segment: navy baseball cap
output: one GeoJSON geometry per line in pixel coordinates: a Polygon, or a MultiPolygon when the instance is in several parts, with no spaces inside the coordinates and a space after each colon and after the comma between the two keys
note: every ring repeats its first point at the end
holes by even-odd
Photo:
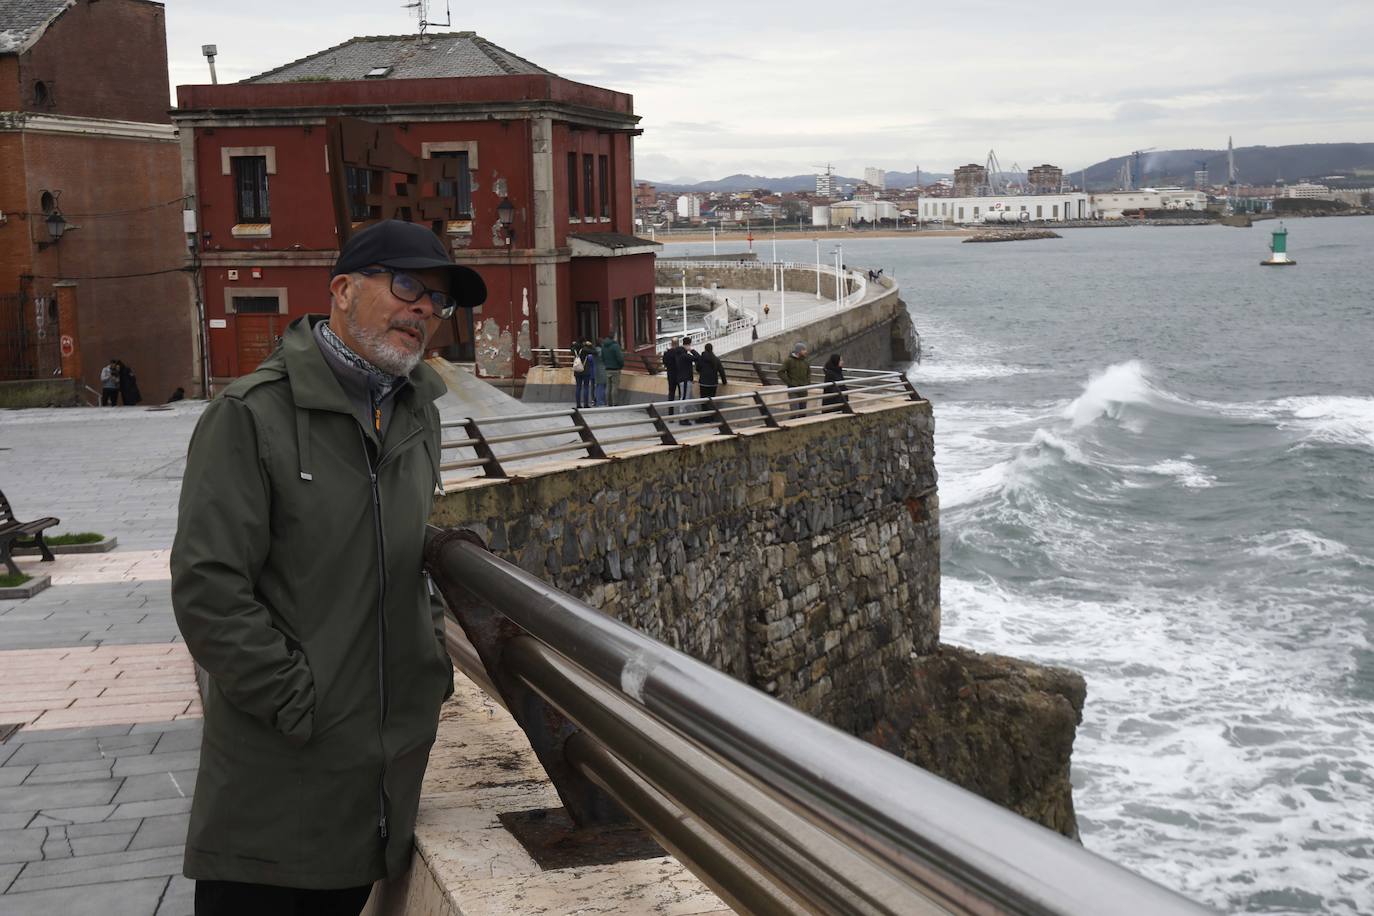
{"type": "Polygon", "coordinates": [[[333,269],[332,276],[350,273],[375,265],[404,270],[445,269],[449,276],[449,292],[460,307],[472,308],[483,303],[488,295],[485,285],[479,274],[472,269],[454,264],[440,239],[429,229],[419,224],[398,220],[385,220],[368,226],[352,236],[343,248],[333,269]]]}

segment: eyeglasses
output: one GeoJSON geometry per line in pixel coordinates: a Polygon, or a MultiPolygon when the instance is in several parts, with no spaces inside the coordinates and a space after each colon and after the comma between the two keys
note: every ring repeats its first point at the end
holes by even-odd
{"type": "Polygon", "coordinates": [[[434,315],[441,319],[450,319],[458,305],[451,293],[426,287],[419,279],[410,274],[383,268],[365,268],[357,272],[365,276],[374,276],[382,274],[390,274],[390,289],[393,295],[405,302],[412,303],[418,302],[425,295],[429,296],[434,315]]]}

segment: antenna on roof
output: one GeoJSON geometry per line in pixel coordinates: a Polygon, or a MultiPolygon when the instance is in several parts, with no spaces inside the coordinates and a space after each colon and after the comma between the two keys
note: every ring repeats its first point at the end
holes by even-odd
{"type": "Polygon", "coordinates": [[[444,22],[433,21],[429,19],[429,0],[412,0],[412,2],[402,4],[404,8],[416,10],[419,22],[419,35],[422,43],[428,42],[427,30],[431,26],[451,27],[451,15],[450,0],[445,0],[446,18],[444,22]]]}

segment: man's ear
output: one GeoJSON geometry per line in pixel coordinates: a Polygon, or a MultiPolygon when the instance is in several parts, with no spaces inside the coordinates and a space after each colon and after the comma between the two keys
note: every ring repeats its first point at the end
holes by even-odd
{"type": "Polygon", "coordinates": [[[351,290],[354,280],[353,276],[349,274],[341,274],[332,278],[329,287],[332,299],[331,307],[346,312],[351,308],[351,290]]]}

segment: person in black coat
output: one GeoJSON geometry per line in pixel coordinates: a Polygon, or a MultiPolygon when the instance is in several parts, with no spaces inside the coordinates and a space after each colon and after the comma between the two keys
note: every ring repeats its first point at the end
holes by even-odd
{"type": "Polygon", "coordinates": [[[724,367],[719,357],[714,354],[712,343],[705,343],[704,351],[697,360],[698,378],[701,396],[709,398],[715,396],[719,385],[727,383],[724,367]]]}
{"type": "Polygon", "coordinates": [[[670,347],[662,353],[662,363],[666,371],[667,377],[669,401],[676,400],[678,388],[678,355],[680,348],[678,338],[673,338],[670,347]]]}
{"type": "Polygon", "coordinates": [[[129,406],[137,405],[142,400],[135,374],[131,367],[119,360],[115,360],[119,370],[119,388],[122,404],[129,406]]]}
{"type": "Polygon", "coordinates": [[[839,353],[833,353],[823,366],[824,380],[827,384],[822,404],[823,412],[843,407],[844,399],[841,393],[844,378],[842,358],[839,353]]]}

